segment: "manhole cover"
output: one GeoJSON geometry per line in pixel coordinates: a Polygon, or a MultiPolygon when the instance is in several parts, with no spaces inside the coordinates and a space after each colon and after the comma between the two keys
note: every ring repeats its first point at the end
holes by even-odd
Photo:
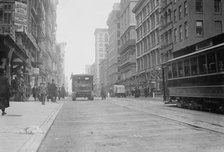
{"type": "Polygon", "coordinates": [[[5,116],[14,117],[21,117],[22,115],[13,114],[9,114],[5,116]]]}

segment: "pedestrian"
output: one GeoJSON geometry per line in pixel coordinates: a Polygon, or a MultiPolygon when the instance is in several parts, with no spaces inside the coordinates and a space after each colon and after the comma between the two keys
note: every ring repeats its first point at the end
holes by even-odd
{"type": "Polygon", "coordinates": [[[58,100],[62,99],[61,98],[61,91],[60,87],[58,87],[57,92],[58,100]]]}
{"type": "Polygon", "coordinates": [[[50,86],[50,90],[51,94],[52,102],[56,102],[57,92],[57,88],[55,82],[54,84],[54,79],[52,79],[52,82],[50,86]]]}
{"type": "Polygon", "coordinates": [[[64,100],[65,94],[66,93],[65,90],[64,83],[61,88],[61,96],[64,100]]]}
{"type": "Polygon", "coordinates": [[[102,82],[101,87],[101,96],[102,100],[105,99],[106,99],[106,91],[104,86],[102,82]]]}
{"type": "Polygon", "coordinates": [[[26,98],[26,87],[23,81],[21,84],[20,90],[19,88],[20,94],[20,101],[24,102],[26,98]]]}
{"type": "Polygon", "coordinates": [[[33,89],[32,90],[33,97],[35,101],[36,101],[38,94],[38,89],[37,85],[34,85],[33,89]]]}
{"type": "Polygon", "coordinates": [[[0,108],[2,112],[2,115],[5,115],[6,114],[5,109],[9,107],[10,90],[10,86],[7,78],[4,73],[4,69],[0,69],[0,85],[1,83],[0,88],[0,108]]]}
{"type": "Polygon", "coordinates": [[[42,105],[45,105],[45,102],[46,98],[45,100],[47,92],[47,87],[46,89],[45,83],[41,83],[40,88],[40,93],[39,91],[40,95],[40,100],[42,103],[42,105]]]}
{"type": "Polygon", "coordinates": [[[51,91],[51,86],[50,82],[48,82],[47,87],[47,101],[52,100],[51,91]]]}

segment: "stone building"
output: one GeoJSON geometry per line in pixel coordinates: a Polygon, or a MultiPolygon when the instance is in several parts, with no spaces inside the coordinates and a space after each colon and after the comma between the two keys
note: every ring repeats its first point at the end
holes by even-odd
{"type": "Polygon", "coordinates": [[[66,79],[65,78],[65,68],[64,70],[65,65],[64,61],[65,51],[66,43],[62,42],[63,43],[57,43],[56,46],[56,53],[57,55],[55,56],[57,61],[56,64],[57,71],[56,75],[56,79],[55,79],[59,86],[63,86],[61,85],[65,84],[66,79]]]}
{"type": "Polygon", "coordinates": [[[98,94],[99,93],[101,85],[100,70],[100,62],[104,60],[105,58],[106,60],[106,52],[108,48],[109,42],[109,40],[108,29],[102,28],[97,28],[94,33],[95,37],[95,59],[96,75],[96,90],[98,90],[98,94]]]}
{"type": "Polygon", "coordinates": [[[107,71],[108,67],[108,60],[107,59],[109,58],[107,58],[103,59],[100,63],[99,67],[100,71],[100,88],[101,90],[101,85],[102,85],[106,88],[107,88],[109,79],[107,71]]]}
{"type": "Polygon", "coordinates": [[[136,21],[134,13],[132,11],[136,4],[137,4],[138,0],[121,0],[120,3],[120,17],[119,17],[121,29],[120,30],[120,39],[119,56],[118,64],[119,68],[119,84],[124,84],[128,90],[129,89],[133,86],[131,86],[131,82],[133,82],[132,79],[135,75],[136,71],[136,46],[135,48],[136,40],[136,33],[135,31],[136,21]]]}
{"type": "Polygon", "coordinates": [[[118,82],[118,56],[119,58],[118,50],[120,46],[120,22],[119,18],[120,14],[120,5],[119,3],[115,3],[113,7],[113,10],[111,11],[107,20],[108,29],[109,37],[109,41],[108,56],[108,66],[107,70],[108,76],[107,88],[111,88],[112,86],[118,82]]]}
{"type": "Polygon", "coordinates": [[[6,48],[1,49],[6,53],[6,60],[7,62],[6,67],[8,75],[10,81],[15,78],[19,77],[23,79],[24,83],[27,87],[27,90],[35,84],[38,84],[45,81],[49,81],[53,78],[56,78],[57,69],[56,64],[57,62],[56,57],[57,55],[55,47],[56,41],[56,10],[58,2],[57,0],[0,0],[0,34],[4,39],[1,40],[1,43],[5,43],[5,37],[10,43],[10,48],[8,52],[6,48]]]}
{"type": "Polygon", "coordinates": [[[144,88],[149,87],[149,89],[153,89],[160,90],[162,82],[161,77],[161,73],[160,50],[160,38],[159,34],[160,24],[160,5],[159,0],[140,0],[134,8],[133,11],[135,14],[137,23],[136,28],[137,39],[136,42],[136,53],[137,67],[136,71],[137,83],[139,87],[142,92],[144,91],[144,88]]]}

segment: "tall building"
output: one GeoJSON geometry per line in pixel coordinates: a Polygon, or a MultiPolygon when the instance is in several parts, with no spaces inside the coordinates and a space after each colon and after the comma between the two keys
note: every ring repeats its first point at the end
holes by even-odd
{"type": "Polygon", "coordinates": [[[57,55],[55,47],[56,45],[56,11],[58,3],[58,0],[0,0],[0,38],[2,38],[0,41],[1,46],[3,46],[5,42],[3,41],[8,41],[6,46],[0,51],[0,59],[8,62],[5,67],[10,82],[15,78],[23,79],[24,83],[27,87],[27,90],[35,84],[38,84],[42,82],[51,80],[53,78],[57,78],[57,72],[58,70],[56,65],[57,61],[57,55]],[[1,53],[5,54],[3,57],[1,53]]]}
{"type": "Polygon", "coordinates": [[[111,11],[107,20],[108,30],[109,36],[109,40],[108,57],[108,66],[107,70],[108,76],[108,88],[111,88],[113,84],[117,83],[118,79],[118,58],[119,56],[118,51],[120,44],[120,22],[119,18],[120,14],[120,5],[119,3],[115,3],[113,6],[113,10],[111,11]]]}
{"type": "Polygon", "coordinates": [[[99,68],[100,66],[100,90],[101,88],[102,83],[106,89],[108,84],[108,79],[109,79],[107,71],[108,67],[108,62],[107,58],[105,59],[103,59],[100,63],[99,68]]]}
{"type": "Polygon", "coordinates": [[[131,87],[130,81],[135,74],[136,72],[136,50],[135,46],[136,42],[136,33],[135,31],[136,21],[134,13],[132,11],[135,5],[137,4],[138,0],[121,0],[120,3],[120,18],[119,16],[120,21],[121,31],[120,42],[121,44],[119,48],[119,62],[118,60],[119,68],[119,82],[120,84],[124,84],[126,86],[127,90],[131,87]]]}
{"type": "Polygon", "coordinates": [[[62,86],[65,82],[66,81],[65,76],[65,68],[64,70],[65,65],[64,60],[65,55],[65,51],[66,43],[64,42],[60,42],[62,43],[57,43],[56,46],[56,50],[57,56],[55,56],[57,60],[56,66],[57,68],[57,76],[55,80],[58,84],[60,86],[62,86]]]}
{"type": "Polygon", "coordinates": [[[171,1],[167,1],[163,0],[162,2],[161,0],[161,9],[160,16],[161,22],[160,31],[161,43],[160,41],[161,48],[160,46],[161,61],[162,63],[172,58],[173,42],[173,16],[174,18],[173,11],[173,2],[171,1]]]}
{"type": "Polygon", "coordinates": [[[160,23],[160,5],[159,0],[140,0],[134,8],[133,11],[135,13],[137,22],[136,29],[137,38],[136,45],[136,52],[137,68],[136,73],[137,71],[137,82],[139,87],[142,92],[145,87],[153,88],[157,88],[155,89],[160,90],[162,82],[161,77],[160,70],[161,72],[160,51],[160,39],[159,35],[160,23]]]}
{"type": "Polygon", "coordinates": [[[108,29],[102,28],[97,28],[94,33],[95,37],[95,55],[96,77],[96,88],[99,92],[101,86],[100,71],[100,62],[104,60],[106,57],[106,53],[108,48],[109,42],[109,40],[108,29]]]}

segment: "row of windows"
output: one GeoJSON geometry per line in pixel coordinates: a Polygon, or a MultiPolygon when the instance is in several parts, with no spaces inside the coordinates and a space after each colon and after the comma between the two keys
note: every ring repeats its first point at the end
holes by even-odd
{"type": "Polygon", "coordinates": [[[193,57],[184,59],[181,60],[168,65],[168,79],[173,78],[188,76],[191,76],[205,74],[219,72],[223,72],[224,70],[224,50],[218,50],[220,51],[212,52],[211,52],[193,57]]]}
{"type": "Polygon", "coordinates": [[[184,22],[184,28],[182,24],[180,26],[179,24],[178,30],[176,27],[174,30],[174,40],[175,44],[177,41],[178,43],[178,38],[180,42],[181,40],[182,42],[184,38],[187,39],[188,37],[188,22],[184,22]]]}
{"type": "Polygon", "coordinates": [[[141,10],[143,11],[139,13],[136,17],[137,25],[138,25],[143,21],[145,17],[149,15],[159,4],[159,0],[153,0],[149,1],[149,3],[141,10]]]}
{"type": "MultiPolygon", "coordinates": [[[[220,0],[214,0],[214,12],[217,13],[221,13],[222,9],[222,1],[220,0]]],[[[195,2],[195,6],[196,12],[198,12],[202,13],[203,11],[203,0],[196,0],[195,2]]]]}
{"type": "Polygon", "coordinates": [[[182,5],[179,5],[178,9],[178,13],[177,15],[177,11],[175,8],[174,13],[174,22],[177,22],[177,19],[181,20],[184,16],[187,16],[188,12],[188,8],[187,1],[185,1],[182,9],[182,5]]]}
{"type": "Polygon", "coordinates": [[[165,32],[165,33],[161,35],[161,44],[162,48],[164,46],[166,46],[172,43],[173,42],[172,33],[172,29],[169,30],[165,32]]]}
{"type": "Polygon", "coordinates": [[[156,46],[157,43],[158,45],[159,41],[159,32],[160,31],[156,30],[152,32],[148,35],[148,36],[143,39],[143,40],[136,44],[137,48],[137,56],[139,56],[143,54],[143,53],[156,46]]]}
{"type": "Polygon", "coordinates": [[[141,58],[137,59],[137,71],[140,72],[144,70],[148,69],[160,64],[160,59],[159,50],[154,50],[156,51],[153,51],[141,58]]]}
{"type": "MultiPolygon", "coordinates": [[[[183,22],[185,23],[178,26],[180,27],[174,28],[174,43],[183,41],[183,40],[188,38],[189,31],[188,22],[183,22]]],[[[161,45],[164,46],[168,44],[172,43],[172,32],[170,31],[168,31],[161,35],[161,45]]],[[[199,37],[204,35],[204,24],[203,20],[196,20],[195,24],[196,28],[195,30],[196,34],[196,36],[200,36],[199,37]]],[[[218,33],[222,33],[223,29],[222,28],[222,21],[214,21],[215,32],[218,33]]]]}
{"type": "Polygon", "coordinates": [[[110,41],[109,40],[108,34],[106,34],[100,33],[98,39],[100,41],[104,41],[102,40],[106,41],[110,41]]]}
{"type": "Polygon", "coordinates": [[[151,15],[150,18],[149,18],[139,27],[138,27],[136,31],[137,35],[137,40],[141,39],[143,37],[148,33],[149,33],[151,29],[152,31],[154,27],[159,24],[159,12],[157,11],[151,15]]]}
{"type": "Polygon", "coordinates": [[[12,4],[0,4],[0,22],[6,23],[10,24],[8,23],[11,23],[12,19],[12,12],[13,14],[12,9],[13,8],[12,4]]]}

